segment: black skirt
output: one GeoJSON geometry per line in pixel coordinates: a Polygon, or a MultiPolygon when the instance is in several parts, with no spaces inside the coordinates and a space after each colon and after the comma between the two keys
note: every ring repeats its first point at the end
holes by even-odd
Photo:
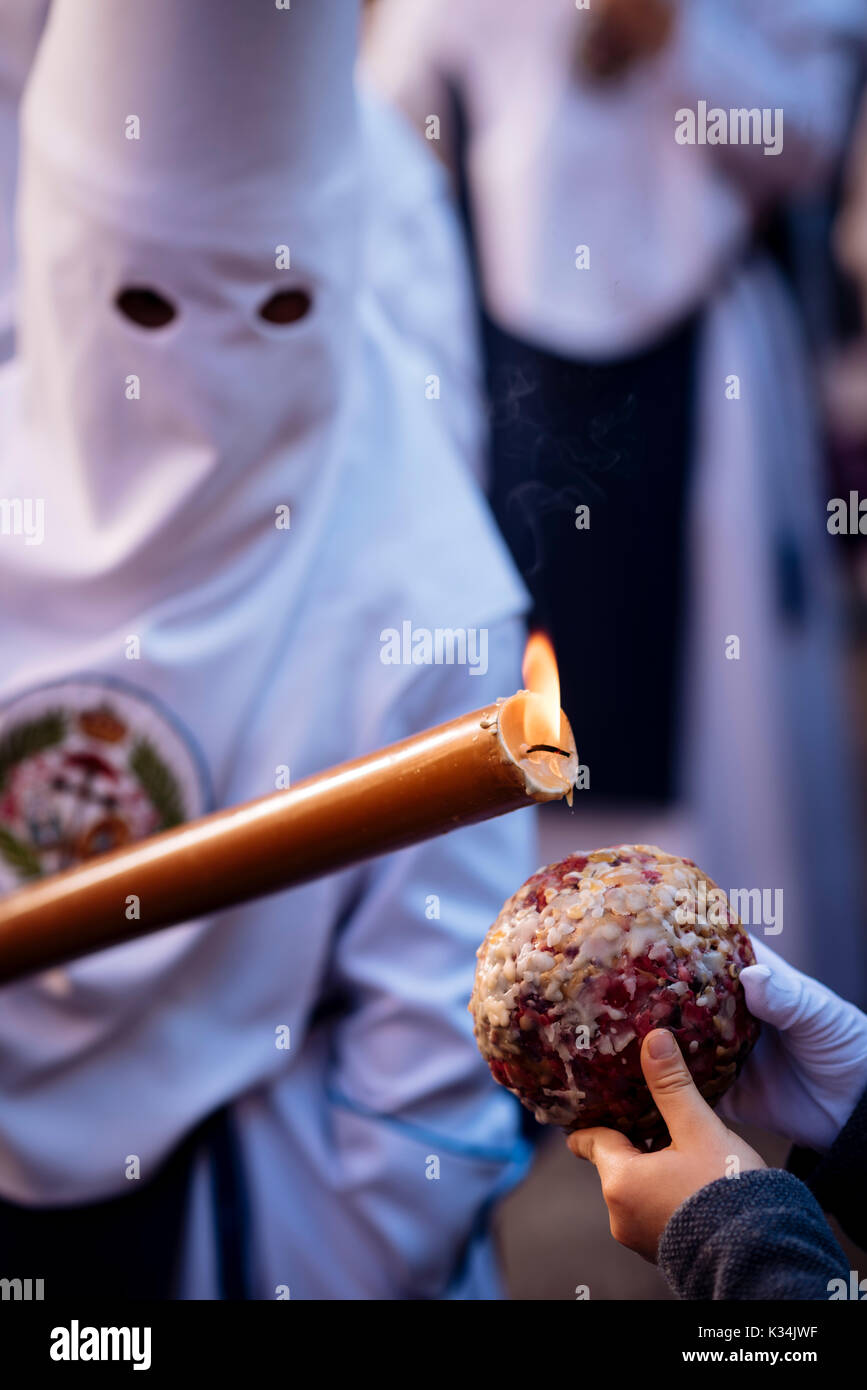
{"type": "Polygon", "coordinates": [[[108,1200],[71,1207],[29,1208],[0,1199],[0,1278],[42,1281],[45,1302],[75,1296],[96,1301],[163,1300],[177,1298],[182,1243],[185,1231],[190,1184],[195,1161],[202,1153],[208,1157],[213,1198],[218,1297],[228,1300],[250,1297],[244,1183],[230,1113],[222,1108],[191,1132],[150,1180],[131,1181],[129,1193],[108,1200]]]}
{"type": "Polygon", "coordinates": [[[701,314],[696,313],[652,348],[627,358],[604,364],[566,359],[509,336],[488,320],[484,324],[491,423],[491,505],[533,599],[532,624],[546,629],[554,644],[560,669],[563,706],[572,723],[581,762],[589,768],[589,788],[581,798],[664,804],[676,795],[676,758],[682,649],[686,610],[686,524],[694,431],[696,358],[701,314]]]}

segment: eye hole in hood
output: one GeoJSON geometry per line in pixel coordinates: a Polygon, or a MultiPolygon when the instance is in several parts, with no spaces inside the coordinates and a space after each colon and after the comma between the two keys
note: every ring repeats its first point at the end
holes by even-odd
{"type": "Polygon", "coordinates": [[[156,329],[166,326],[176,318],[176,309],[165,297],[155,290],[145,287],[128,287],[117,294],[115,302],[117,308],[124,316],[139,326],[148,329],[156,329]]]}
{"type": "Polygon", "coordinates": [[[293,323],[306,316],[310,310],[312,303],[311,296],[303,290],[293,289],[275,293],[263,303],[258,312],[260,317],[270,323],[281,325],[293,323]]]}

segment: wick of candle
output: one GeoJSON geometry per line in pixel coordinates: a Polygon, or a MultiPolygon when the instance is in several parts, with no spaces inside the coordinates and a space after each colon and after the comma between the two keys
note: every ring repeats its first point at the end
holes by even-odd
{"type": "Polygon", "coordinates": [[[568,751],[552,745],[544,744],[541,743],[526,747],[525,752],[527,754],[539,751],[554,753],[568,758],[570,755],[568,751]]]}

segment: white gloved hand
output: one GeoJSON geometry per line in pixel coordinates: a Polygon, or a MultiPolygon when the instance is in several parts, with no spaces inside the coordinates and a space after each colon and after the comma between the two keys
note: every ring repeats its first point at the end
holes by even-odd
{"type": "Polygon", "coordinates": [[[753,939],[758,964],[744,968],[740,976],[751,1012],[763,1022],[762,1034],[737,1081],[716,1109],[724,1119],[769,1129],[815,1151],[826,1152],[849,1117],[867,1083],[867,1016],[818,982],[792,968],[761,941],[753,939]]]}

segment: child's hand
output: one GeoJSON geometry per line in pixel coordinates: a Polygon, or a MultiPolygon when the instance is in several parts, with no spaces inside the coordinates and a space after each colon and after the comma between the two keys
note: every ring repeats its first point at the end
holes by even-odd
{"type": "Polygon", "coordinates": [[[797,1143],[819,1151],[827,1150],[848,1118],[867,1083],[867,1017],[854,1005],[846,1002],[818,982],[791,967],[760,940],[753,940],[758,964],[744,969],[740,976],[751,1012],[765,1024],[760,1038],[739,1079],[721,1101],[717,1112],[730,1121],[747,1123],[772,1130],[797,1143]]]}
{"type": "Polygon", "coordinates": [[[613,1238],[655,1263],[661,1233],[677,1207],[691,1195],[714,1180],[765,1166],[763,1159],[724,1125],[702,1098],[694,1084],[672,1033],[656,1029],[645,1038],[641,1054],[642,1069],[653,1099],[668,1128],[672,1143],[668,1148],[652,1153],[639,1152],[622,1133],[602,1127],[575,1131],[566,1139],[571,1152],[594,1163],[600,1173],[604,1198],[609,1210],[613,1238]]]}

